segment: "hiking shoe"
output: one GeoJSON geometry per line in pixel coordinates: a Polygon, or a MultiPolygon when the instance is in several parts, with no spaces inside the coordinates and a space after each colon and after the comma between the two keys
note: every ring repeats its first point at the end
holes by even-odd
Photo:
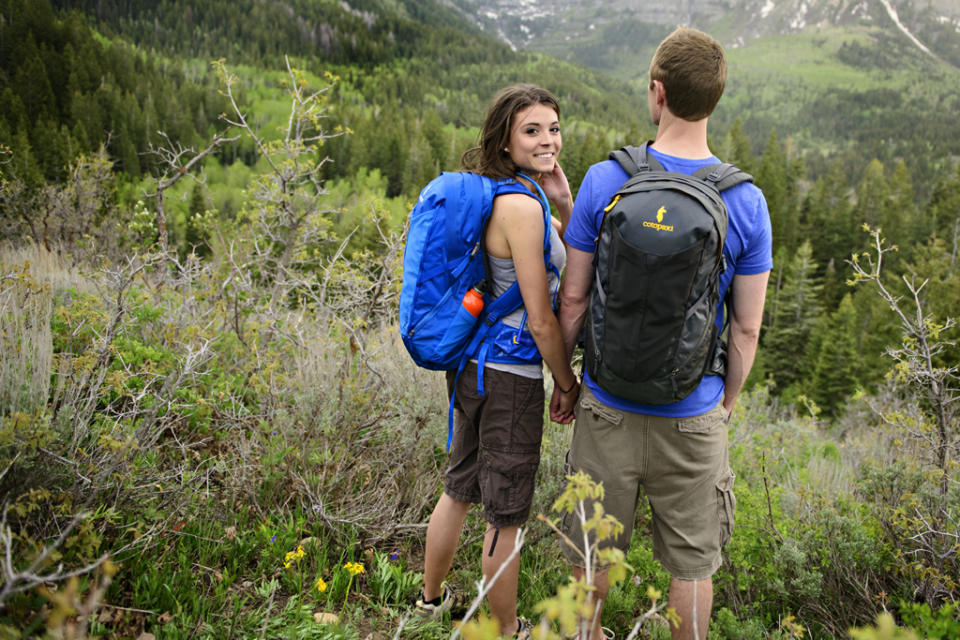
{"type": "Polygon", "coordinates": [[[518,617],[518,630],[513,637],[518,640],[528,640],[531,636],[533,625],[531,621],[522,617],[518,617]]]}
{"type": "Polygon", "coordinates": [[[423,591],[415,605],[415,613],[418,617],[427,618],[441,617],[443,613],[451,610],[456,603],[457,597],[449,586],[444,582],[441,587],[442,589],[441,599],[439,604],[425,602],[423,598],[423,591]]]}

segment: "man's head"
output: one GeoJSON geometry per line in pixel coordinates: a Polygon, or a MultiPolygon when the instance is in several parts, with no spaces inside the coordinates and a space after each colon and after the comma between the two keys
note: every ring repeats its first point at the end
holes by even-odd
{"type": "Polygon", "coordinates": [[[654,90],[655,82],[662,83],[668,108],[673,115],[684,120],[693,121],[702,120],[710,115],[723,94],[727,69],[724,51],[720,43],[707,34],[692,28],[680,27],[663,40],[655,53],[649,69],[649,89],[654,90]]]}

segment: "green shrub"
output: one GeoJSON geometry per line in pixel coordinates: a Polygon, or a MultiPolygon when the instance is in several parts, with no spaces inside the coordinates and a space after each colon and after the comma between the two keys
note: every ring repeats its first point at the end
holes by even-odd
{"type": "Polygon", "coordinates": [[[945,604],[933,612],[927,603],[911,603],[901,606],[899,613],[905,623],[928,640],[948,640],[960,637],[960,606],[955,602],[945,604]]]}

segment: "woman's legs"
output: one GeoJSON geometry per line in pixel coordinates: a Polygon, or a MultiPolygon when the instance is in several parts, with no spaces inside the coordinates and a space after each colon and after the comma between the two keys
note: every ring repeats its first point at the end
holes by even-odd
{"type": "MultiPolygon", "coordinates": [[[[542,380],[488,368],[485,373],[486,395],[479,396],[476,364],[467,365],[457,381],[454,428],[444,492],[431,515],[426,537],[423,598],[425,602],[442,596],[442,584],[452,565],[466,516],[473,503],[482,503],[487,521],[516,523],[525,519],[532,502],[542,434],[544,397],[542,380]]],[[[518,557],[509,562],[487,594],[491,612],[500,622],[503,635],[512,636],[517,630],[516,604],[519,561],[518,557]]],[[[488,583],[514,549],[518,523],[500,527],[495,546],[492,541],[497,529],[488,524],[483,547],[482,570],[488,583]]],[[[451,393],[455,378],[448,374],[447,380],[451,393]]]]}
{"type": "Polygon", "coordinates": [[[456,500],[443,492],[433,512],[427,528],[424,568],[424,583],[423,592],[424,602],[441,596],[441,585],[451,567],[465,519],[471,505],[456,500]]]}
{"type": "MultiPolygon", "coordinates": [[[[501,634],[508,637],[512,636],[517,630],[516,602],[520,557],[518,553],[510,562],[487,593],[491,613],[499,621],[501,634]]],[[[483,545],[482,570],[487,585],[513,551],[518,527],[510,526],[500,528],[492,555],[491,550],[496,529],[488,524],[483,545]]]]}

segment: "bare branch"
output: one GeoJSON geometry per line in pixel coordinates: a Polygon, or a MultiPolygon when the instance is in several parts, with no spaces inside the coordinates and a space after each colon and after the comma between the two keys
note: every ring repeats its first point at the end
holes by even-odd
{"type": "Polygon", "coordinates": [[[164,193],[186,176],[203,185],[204,179],[191,173],[204,158],[225,144],[238,140],[240,136],[227,137],[226,132],[215,133],[204,150],[196,152],[190,147],[184,147],[178,142],[173,142],[165,131],[156,132],[166,141],[166,145],[157,148],[151,143],[146,154],[156,155],[160,160],[164,171],[155,179],[156,183],[154,192],[144,192],[147,197],[154,198],[156,202],[158,226],[160,237],[161,250],[166,253],[168,245],[168,237],[166,216],[164,208],[164,193]]]}

